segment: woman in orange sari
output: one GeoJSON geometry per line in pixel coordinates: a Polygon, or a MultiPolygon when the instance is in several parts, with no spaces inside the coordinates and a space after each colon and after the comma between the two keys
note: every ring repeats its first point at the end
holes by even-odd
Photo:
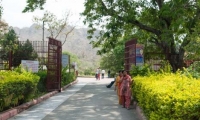
{"type": "Polygon", "coordinates": [[[120,81],[123,75],[122,71],[119,71],[119,73],[118,76],[116,77],[116,81],[115,81],[115,90],[117,90],[118,100],[120,105],[122,105],[122,102],[121,102],[121,97],[120,97],[120,86],[121,86],[121,83],[120,81]],[[118,88],[116,89],[116,88],[118,88]]]}
{"type": "Polygon", "coordinates": [[[123,76],[121,80],[120,79],[121,84],[120,95],[121,96],[121,100],[123,107],[128,109],[129,110],[130,109],[131,97],[131,87],[130,89],[132,81],[131,78],[127,73],[127,71],[123,71],[123,76]]]}

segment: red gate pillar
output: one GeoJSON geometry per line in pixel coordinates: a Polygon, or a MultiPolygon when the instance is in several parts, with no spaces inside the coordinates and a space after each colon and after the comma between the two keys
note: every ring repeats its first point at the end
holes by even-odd
{"type": "Polygon", "coordinates": [[[47,79],[46,83],[47,91],[51,91],[58,90],[60,93],[61,89],[61,65],[62,61],[61,63],[62,57],[62,46],[61,41],[51,38],[49,38],[48,49],[48,55],[47,72],[47,79]]]}
{"type": "Polygon", "coordinates": [[[9,54],[9,70],[12,70],[12,51],[10,51],[9,54]]]}
{"type": "Polygon", "coordinates": [[[125,45],[125,52],[124,56],[125,54],[124,59],[124,69],[128,72],[126,73],[130,74],[131,67],[132,65],[136,65],[136,48],[137,40],[136,39],[132,39],[132,40],[126,42],[125,45]]]}

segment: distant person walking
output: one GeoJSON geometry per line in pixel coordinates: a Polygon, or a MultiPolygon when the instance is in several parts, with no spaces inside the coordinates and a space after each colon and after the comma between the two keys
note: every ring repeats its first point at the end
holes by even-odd
{"type": "Polygon", "coordinates": [[[97,73],[95,75],[97,81],[98,79],[98,70],[99,72],[98,68],[97,68],[95,73],[97,73]]]}
{"type": "Polygon", "coordinates": [[[102,77],[103,80],[104,78],[105,70],[104,69],[101,71],[102,77]]]}
{"type": "Polygon", "coordinates": [[[110,78],[110,70],[108,70],[108,78],[110,78]]]}
{"type": "Polygon", "coordinates": [[[97,80],[100,80],[100,77],[101,71],[99,67],[97,70],[97,80]]]}
{"type": "Polygon", "coordinates": [[[131,97],[131,87],[130,89],[131,85],[131,82],[132,84],[131,78],[127,73],[127,71],[123,71],[123,76],[121,80],[120,79],[121,85],[120,92],[121,100],[123,107],[128,109],[129,110],[130,109],[131,97]]]}

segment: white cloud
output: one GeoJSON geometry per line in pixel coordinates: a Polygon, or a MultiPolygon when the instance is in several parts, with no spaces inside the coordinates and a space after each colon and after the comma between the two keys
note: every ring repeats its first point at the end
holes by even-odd
{"type": "Polygon", "coordinates": [[[62,18],[62,17],[66,11],[70,11],[72,14],[69,19],[69,22],[73,24],[77,23],[77,26],[83,26],[83,25],[82,21],[79,20],[80,16],[79,14],[84,10],[84,6],[83,4],[85,0],[47,0],[46,4],[44,6],[44,10],[37,10],[33,12],[29,13],[22,13],[22,11],[25,7],[26,3],[26,0],[3,0],[2,3],[3,9],[3,14],[2,19],[4,19],[9,25],[10,26],[23,28],[21,27],[29,27],[33,24],[32,20],[33,16],[43,16],[44,11],[47,10],[55,14],[58,18],[62,18]]]}

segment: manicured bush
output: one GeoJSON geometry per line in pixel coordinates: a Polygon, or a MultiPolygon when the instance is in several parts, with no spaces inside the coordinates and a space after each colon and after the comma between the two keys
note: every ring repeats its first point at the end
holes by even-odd
{"type": "Polygon", "coordinates": [[[84,75],[95,75],[95,73],[93,69],[91,68],[86,69],[84,71],[84,75]]]}
{"type": "Polygon", "coordinates": [[[18,105],[27,101],[28,101],[33,98],[36,91],[36,87],[38,83],[39,79],[39,77],[38,76],[33,74],[29,72],[24,71],[21,73],[20,73],[13,71],[1,71],[0,74],[0,111],[4,110],[11,107],[18,105]]]}
{"type": "MultiPolygon", "coordinates": [[[[39,82],[37,84],[36,92],[35,97],[37,97],[47,92],[46,90],[46,86],[47,72],[46,70],[40,70],[36,73],[32,73],[34,74],[38,76],[39,76],[39,82]]],[[[17,67],[14,69],[14,71],[19,73],[22,74],[24,72],[28,72],[28,71],[22,68],[21,65],[17,67]]],[[[32,74],[31,72],[30,74],[32,74]]]]}
{"type": "Polygon", "coordinates": [[[166,60],[162,61],[161,62],[161,66],[159,70],[159,72],[161,72],[164,73],[162,72],[167,73],[171,73],[172,72],[172,68],[169,62],[170,61],[164,61],[166,60]]]}
{"type": "Polygon", "coordinates": [[[131,70],[130,73],[132,77],[139,76],[137,75],[144,76],[145,76],[149,74],[151,70],[150,69],[150,65],[146,64],[138,66],[134,66],[136,65],[131,66],[131,70]]]}
{"type": "Polygon", "coordinates": [[[65,72],[67,73],[62,73],[62,78],[61,85],[62,87],[74,81],[75,79],[75,73],[73,72],[68,73],[70,72],[65,72]]]}
{"type": "Polygon", "coordinates": [[[72,82],[77,78],[74,77],[76,77],[74,72],[70,71],[72,72],[67,72],[68,68],[69,67],[66,67],[62,69],[62,74],[61,72],[62,77],[61,82],[61,87],[62,87],[72,82]]]}
{"type": "MultiPolygon", "coordinates": [[[[47,92],[46,89],[46,83],[47,75],[47,71],[39,71],[38,73],[34,73],[40,77],[40,79],[37,85],[37,93],[39,94],[47,92]]],[[[73,72],[67,72],[68,68],[68,67],[64,68],[62,70],[61,76],[62,74],[61,85],[62,87],[74,81],[75,79],[75,73],[73,72]]]]}
{"type": "Polygon", "coordinates": [[[143,110],[146,116],[149,120],[199,120],[200,118],[200,80],[195,79],[190,77],[188,77],[180,73],[172,74],[174,73],[164,73],[160,74],[154,74],[147,76],[141,77],[143,76],[138,76],[134,78],[134,82],[132,90],[133,91],[133,95],[136,99],[138,101],[139,105],[143,110]]]}
{"type": "Polygon", "coordinates": [[[38,71],[38,73],[34,73],[41,78],[39,80],[39,81],[37,85],[37,92],[39,93],[43,93],[47,92],[46,89],[46,83],[47,75],[47,71],[45,70],[41,71],[38,71]]]}
{"type": "Polygon", "coordinates": [[[184,74],[188,76],[191,76],[195,78],[200,78],[200,61],[195,61],[194,63],[189,66],[189,67],[185,69],[184,74]]]}

